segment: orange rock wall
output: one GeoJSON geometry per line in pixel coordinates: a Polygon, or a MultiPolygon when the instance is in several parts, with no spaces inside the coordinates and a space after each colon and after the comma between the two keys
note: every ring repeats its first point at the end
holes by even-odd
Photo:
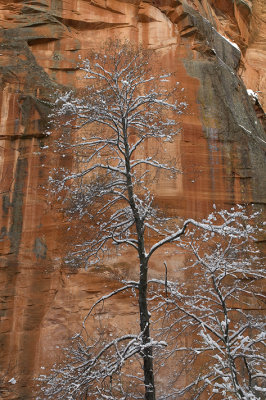
{"type": "MultiPolygon", "coordinates": [[[[0,271],[1,293],[0,358],[1,368],[0,397],[8,399],[32,399],[32,378],[42,371],[41,366],[50,365],[57,357],[56,346],[61,345],[78,326],[93,300],[116,285],[115,276],[135,276],[134,261],[112,258],[105,269],[74,273],[65,269],[62,260],[66,244],[61,240],[64,236],[64,222],[53,206],[48,203],[46,190],[49,167],[56,162],[48,147],[53,139],[45,136],[49,96],[62,85],[79,86],[80,82],[76,67],[79,56],[84,57],[90,48],[99,49],[107,38],[118,36],[154,49],[163,66],[175,72],[189,104],[189,113],[182,118],[183,131],[178,142],[170,151],[179,161],[184,172],[173,186],[160,181],[156,201],[177,215],[201,218],[209,212],[214,202],[219,208],[240,202],[253,202],[262,207],[265,202],[265,166],[264,155],[266,140],[262,127],[266,98],[265,4],[263,0],[152,0],[64,0],[10,1],[0,0],[0,85],[0,174],[1,178],[0,271]],[[259,120],[256,116],[252,102],[246,92],[246,87],[259,92],[259,101],[255,106],[259,120]],[[227,41],[224,37],[237,44],[241,52],[227,41]],[[13,377],[18,381],[15,385],[7,382],[13,377]]],[[[129,301],[117,301],[109,312],[110,325],[116,323],[117,313],[124,316],[125,325],[131,309],[129,301]]],[[[152,260],[152,268],[159,277],[162,261],[159,257],[152,260]]],[[[177,266],[173,256],[170,261],[173,271],[177,266]]]]}

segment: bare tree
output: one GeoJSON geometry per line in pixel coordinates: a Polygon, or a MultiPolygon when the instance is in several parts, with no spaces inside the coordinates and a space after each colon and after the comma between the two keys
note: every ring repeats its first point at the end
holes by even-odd
{"type": "Polygon", "coordinates": [[[255,245],[255,235],[260,233],[254,221],[258,214],[247,215],[244,209],[239,206],[238,210],[224,211],[211,214],[205,223],[211,227],[221,218],[225,223],[231,220],[230,228],[235,227],[235,232],[228,232],[228,225],[224,231],[216,232],[200,227],[189,228],[178,244],[189,254],[188,266],[183,268],[184,277],[177,282],[167,282],[167,298],[165,295],[164,282],[156,281],[161,289],[155,292],[153,298],[157,298],[156,310],[161,316],[163,323],[160,334],[168,344],[167,356],[169,361],[178,351],[179,367],[175,365],[173,379],[176,380],[177,389],[169,392],[165,399],[186,398],[196,398],[234,400],[232,399],[258,400],[265,397],[265,322],[264,317],[265,297],[263,293],[263,277],[265,279],[265,268],[264,261],[255,245]],[[181,374],[190,382],[182,387],[181,374]]]}
{"type": "MultiPolygon", "coordinates": [[[[184,221],[166,216],[164,211],[158,208],[154,200],[154,183],[158,173],[164,173],[169,180],[179,172],[176,163],[168,159],[165,150],[168,142],[174,141],[179,132],[178,117],[187,105],[179,99],[177,87],[169,88],[169,75],[154,75],[149,67],[152,53],[118,41],[108,44],[101,54],[91,54],[89,58],[83,61],[80,70],[83,74],[84,87],[76,91],[66,91],[58,94],[51,122],[63,132],[57,142],[56,151],[61,153],[66,166],[55,170],[51,180],[53,190],[63,201],[70,218],[81,221],[82,238],[68,258],[68,262],[75,265],[83,262],[87,268],[104,260],[112,249],[135,249],[138,260],[139,281],[124,282],[124,286],[100,298],[91,308],[84,322],[82,334],[77,335],[67,351],[68,359],[53,370],[51,376],[40,378],[47,383],[44,388],[45,399],[136,399],[155,400],[154,353],[166,346],[165,340],[151,338],[151,316],[148,303],[148,278],[149,262],[152,255],[167,245],[179,243],[189,225],[197,226],[210,233],[230,237],[247,238],[248,230],[242,230],[235,224],[236,214],[219,222],[204,221],[199,223],[191,219],[184,221]],[[113,338],[103,336],[92,338],[86,336],[86,321],[91,317],[99,305],[119,293],[135,292],[138,306],[139,326],[135,333],[123,333],[113,338]]],[[[173,287],[165,283],[171,293],[167,305],[172,297],[173,287]]]]}
{"type": "MultiPolygon", "coordinates": [[[[81,259],[87,267],[98,262],[105,257],[106,251],[114,246],[121,248],[131,247],[136,251],[139,262],[139,281],[132,284],[138,293],[139,319],[140,331],[131,342],[130,352],[138,353],[143,359],[143,367],[145,400],[155,400],[155,390],[153,366],[153,350],[154,344],[150,336],[150,314],[148,310],[147,297],[148,265],[152,254],[166,244],[173,242],[183,234],[189,221],[178,227],[176,223],[171,225],[154,204],[154,197],[152,191],[152,182],[156,177],[157,172],[167,172],[169,178],[179,172],[177,166],[164,161],[164,142],[172,141],[179,132],[178,117],[186,107],[186,103],[179,100],[177,88],[169,88],[169,75],[153,75],[149,65],[152,52],[136,48],[126,42],[115,41],[107,44],[101,54],[91,54],[89,58],[83,61],[80,69],[84,74],[85,88],[78,91],[67,91],[57,97],[51,122],[63,126],[63,132],[57,143],[57,150],[67,159],[69,152],[74,158],[71,168],[58,168],[51,179],[54,191],[64,198],[69,212],[73,217],[81,219],[87,230],[85,241],[79,243],[68,259],[69,263],[77,263],[77,259],[81,259]],[[151,234],[155,239],[151,246],[149,238],[151,234]]],[[[111,370],[107,373],[111,375],[115,372],[111,370]]]]}

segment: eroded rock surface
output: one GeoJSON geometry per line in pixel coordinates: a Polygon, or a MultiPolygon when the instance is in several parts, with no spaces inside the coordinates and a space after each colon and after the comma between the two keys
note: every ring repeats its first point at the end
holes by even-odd
{"type": "MultiPolygon", "coordinates": [[[[115,275],[135,277],[134,262],[127,259],[110,258],[110,264],[101,270],[75,273],[64,269],[62,259],[67,244],[62,243],[65,222],[48,202],[45,189],[49,168],[54,162],[54,154],[48,149],[53,139],[45,134],[51,97],[60,86],[80,86],[77,68],[79,56],[84,57],[89,49],[99,49],[107,38],[117,36],[153,48],[164,66],[177,73],[177,79],[185,90],[186,99],[189,104],[189,114],[183,116],[183,131],[177,146],[171,149],[173,156],[178,158],[185,173],[178,177],[176,184],[170,187],[167,182],[159,182],[157,200],[177,215],[199,218],[206,216],[214,203],[221,207],[237,203],[255,203],[262,207],[265,202],[265,151],[266,139],[262,126],[266,104],[266,51],[265,0],[188,0],[152,0],[148,1],[132,0],[64,0],[10,1],[0,0],[0,59],[1,89],[0,110],[1,232],[0,250],[1,262],[0,276],[1,284],[0,329],[2,385],[0,398],[15,399],[32,399],[32,378],[41,372],[41,366],[49,366],[57,357],[56,346],[61,345],[78,326],[93,300],[116,285],[115,275]],[[247,94],[246,88],[258,93],[258,100],[253,101],[247,94]],[[8,382],[12,377],[16,380],[15,384],[8,382]]],[[[112,307],[109,314],[110,324],[116,324],[117,311],[127,317],[130,313],[130,302],[122,301],[112,307]]],[[[152,270],[160,277],[160,258],[152,260],[152,270]]],[[[177,266],[173,256],[170,262],[173,269],[177,266]]]]}

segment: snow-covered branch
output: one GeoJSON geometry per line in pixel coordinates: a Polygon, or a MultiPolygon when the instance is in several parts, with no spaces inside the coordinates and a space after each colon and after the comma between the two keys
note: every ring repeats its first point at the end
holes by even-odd
{"type": "MultiPolygon", "coordinates": [[[[265,279],[264,259],[256,247],[256,234],[260,233],[255,223],[258,213],[248,214],[240,206],[238,209],[213,213],[209,218],[201,223],[191,223],[185,235],[180,238],[179,244],[187,253],[187,264],[182,268],[183,278],[176,282],[154,279],[149,281],[153,291],[151,297],[155,304],[154,311],[162,325],[158,331],[160,337],[167,338],[169,360],[177,354],[186,354],[188,359],[193,359],[193,365],[204,365],[202,372],[208,378],[196,382],[191,375],[191,384],[186,387],[196,396],[203,392],[213,398],[222,394],[222,399],[262,399],[265,382],[265,324],[263,314],[265,298],[260,289],[265,279]],[[188,334],[191,340],[183,340],[188,334]],[[228,235],[223,234],[225,228],[228,235]],[[223,224],[218,224],[220,218],[223,224]],[[260,291],[260,297],[255,296],[260,291]],[[167,293],[164,286],[167,285],[167,293]]],[[[181,393],[180,383],[177,379],[175,383],[178,389],[175,393],[181,393]]]]}

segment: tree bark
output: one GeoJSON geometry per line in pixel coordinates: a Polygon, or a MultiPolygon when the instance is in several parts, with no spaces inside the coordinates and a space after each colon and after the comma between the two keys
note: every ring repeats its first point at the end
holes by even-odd
{"type": "Polygon", "coordinates": [[[148,260],[145,253],[144,238],[144,223],[139,214],[137,207],[135,203],[132,180],[129,151],[129,147],[127,131],[127,123],[124,117],[122,119],[123,135],[125,150],[125,163],[126,171],[127,187],[129,202],[135,221],[138,244],[138,252],[140,264],[139,291],[139,296],[138,300],[139,304],[140,330],[142,333],[142,340],[143,348],[141,352],[141,355],[143,359],[143,368],[145,391],[145,400],[156,400],[155,393],[154,375],[153,366],[153,354],[152,347],[149,345],[150,341],[150,324],[149,320],[150,318],[148,310],[147,297],[148,264],[148,260]]]}
{"type": "Polygon", "coordinates": [[[139,303],[140,325],[140,329],[143,333],[142,337],[143,339],[142,341],[144,348],[142,352],[143,364],[144,379],[145,389],[145,400],[156,400],[155,391],[154,377],[153,364],[153,350],[151,345],[146,346],[150,341],[150,324],[149,320],[150,318],[148,310],[147,299],[147,280],[148,266],[147,262],[144,258],[140,261],[140,269],[139,292],[139,303]]]}

